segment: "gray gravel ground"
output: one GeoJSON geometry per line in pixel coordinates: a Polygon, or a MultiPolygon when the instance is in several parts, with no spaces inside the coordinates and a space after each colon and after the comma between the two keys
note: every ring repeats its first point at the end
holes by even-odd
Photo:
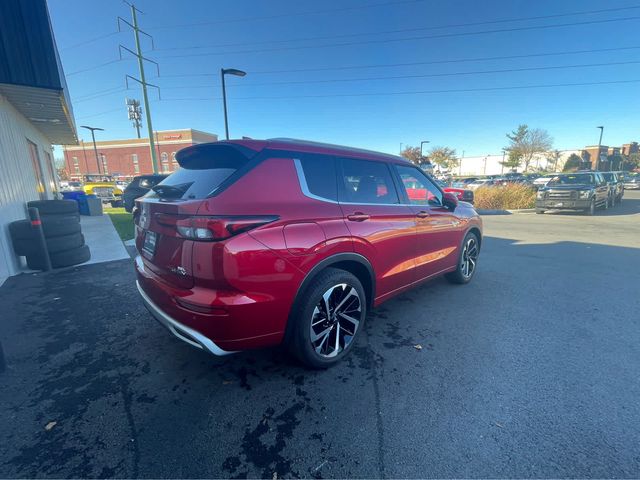
{"type": "Polygon", "coordinates": [[[50,274],[26,275],[10,278],[0,290],[0,333],[9,369],[0,376],[0,477],[502,477],[640,477],[640,194],[631,192],[621,207],[590,217],[573,214],[485,216],[485,239],[478,274],[471,285],[459,287],[438,280],[386,303],[373,312],[350,358],[329,371],[305,371],[276,349],[214,359],[169,336],[146,312],[133,286],[134,275],[129,261],[87,266],[50,274]]]}

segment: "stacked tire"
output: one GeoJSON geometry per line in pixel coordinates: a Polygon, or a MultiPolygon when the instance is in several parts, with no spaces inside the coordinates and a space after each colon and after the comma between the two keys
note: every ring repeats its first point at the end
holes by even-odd
{"type": "MultiPolygon", "coordinates": [[[[38,208],[47,247],[53,269],[84,263],[91,258],[89,247],[85,244],[84,237],[81,232],[80,219],[77,201],[72,200],[51,200],[47,201],[33,201],[28,203],[28,207],[38,208]]],[[[30,220],[20,220],[10,223],[9,229],[16,254],[26,257],[28,268],[35,270],[44,270],[45,262],[34,229],[31,225],[30,220]]]]}

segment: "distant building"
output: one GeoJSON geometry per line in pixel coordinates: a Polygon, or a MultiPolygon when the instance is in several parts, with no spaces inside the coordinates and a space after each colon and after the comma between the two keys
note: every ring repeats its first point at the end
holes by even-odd
{"type": "Polygon", "coordinates": [[[9,222],[26,218],[26,202],[41,199],[52,199],[58,189],[52,150],[52,144],[73,144],[77,142],[74,120],[63,71],[59,58],[45,0],[1,0],[0,5],[0,93],[0,285],[5,277],[17,273],[21,267],[13,249],[8,230],[9,222]]]}
{"type": "MultiPolygon", "coordinates": [[[[108,174],[118,178],[130,178],[138,175],[151,174],[153,170],[148,138],[96,141],[98,157],[97,161],[92,142],[82,142],[78,145],[67,145],[63,146],[65,168],[71,179],[78,179],[87,174],[108,174]]],[[[154,138],[157,151],[158,173],[170,173],[179,168],[174,156],[181,149],[196,144],[218,141],[217,135],[191,129],[157,131],[154,138]]]]}
{"type": "Polygon", "coordinates": [[[623,144],[621,148],[621,154],[627,156],[633,154],[640,153],[640,147],[638,143],[639,142],[632,142],[627,144],[623,144]]]}

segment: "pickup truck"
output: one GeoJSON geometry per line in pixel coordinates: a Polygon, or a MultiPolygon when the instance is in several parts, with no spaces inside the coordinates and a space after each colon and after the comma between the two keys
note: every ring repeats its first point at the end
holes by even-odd
{"type": "Polygon", "coordinates": [[[554,177],[543,187],[538,190],[535,204],[536,214],[542,214],[549,210],[580,210],[592,216],[597,208],[608,208],[610,204],[609,185],[600,172],[590,172],[588,173],[574,173],[560,174],[554,177]]]}

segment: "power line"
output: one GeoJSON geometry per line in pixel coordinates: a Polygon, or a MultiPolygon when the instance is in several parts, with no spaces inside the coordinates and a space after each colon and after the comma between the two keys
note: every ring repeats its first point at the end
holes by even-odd
{"type": "MultiPolygon", "coordinates": [[[[333,94],[314,94],[279,96],[234,97],[234,100],[274,100],[287,99],[310,98],[330,98],[388,96],[417,95],[425,94],[474,92],[493,91],[546,88],[605,85],[639,83],[640,79],[593,82],[543,84],[475,88],[430,90],[412,91],[365,93],[333,94]]],[[[204,101],[221,100],[221,97],[210,97],[190,98],[163,98],[161,102],[170,101],[204,101]]]]}
{"type": "MultiPolygon", "coordinates": [[[[506,73],[533,71],[553,70],[573,68],[583,68],[622,65],[640,64],[640,61],[621,61],[617,62],[613,62],[548,66],[485,70],[477,71],[469,71],[445,73],[415,74],[390,76],[368,77],[340,79],[308,80],[267,82],[259,83],[245,83],[233,85],[235,87],[248,87],[272,85],[322,84],[327,83],[352,82],[379,80],[390,80],[439,77],[485,74],[506,73]]],[[[163,89],[182,89],[205,88],[213,88],[219,85],[206,85],[163,87],[163,89]]]]}
{"type": "Polygon", "coordinates": [[[116,35],[121,32],[114,31],[116,32],[112,32],[88,39],[78,43],[61,48],[60,51],[64,51],[88,44],[106,38],[116,35]]]}
{"type": "MultiPolygon", "coordinates": [[[[377,64],[346,66],[334,66],[293,69],[250,71],[251,75],[270,74],[293,73],[326,71],[345,70],[351,70],[396,67],[455,63],[464,63],[468,62],[500,60],[554,56],[620,51],[640,49],[640,46],[631,46],[629,47],[623,47],[555,52],[536,53],[504,56],[481,57],[458,59],[450,59],[421,62],[394,63],[392,64],[377,64]]],[[[163,78],[198,77],[218,77],[218,73],[196,73],[194,74],[177,74],[163,75],[163,78]]]]}
{"type": "Polygon", "coordinates": [[[107,91],[103,93],[89,96],[78,99],[75,99],[71,102],[74,104],[82,103],[88,101],[103,97],[121,93],[126,91],[127,89],[123,88],[119,88],[118,90],[111,91],[107,91]]]}
{"type": "Polygon", "coordinates": [[[429,39],[480,35],[487,34],[539,30],[544,29],[561,28],[571,26],[578,26],[627,21],[640,19],[640,16],[588,21],[549,25],[518,27],[469,32],[464,32],[408,37],[396,39],[379,39],[350,42],[334,43],[318,45],[296,46],[283,47],[264,49],[231,51],[211,53],[199,53],[172,55],[166,55],[159,58],[178,58],[208,56],[213,56],[248,53],[260,53],[280,51],[349,46],[371,44],[379,44],[429,39]]]}
{"type": "Polygon", "coordinates": [[[74,103],[78,101],[81,101],[88,98],[107,93],[112,92],[120,91],[122,90],[122,86],[115,86],[117,87],[113,87],[95,92],[90,93],[83,95],[79,97],[73,97],[73,99],[74,103]]]}
{"type": "Polygon", "coordinates": [[[581,11],[560,14],[533,16],[531,17],[522,17],[466,23],[451,24],[445,25],[412,28],[382,31],[363,33],[355,33],[325,36],[295,38],[280,40],[271,40],[256,42],[250,42],[219,44],[215,45],[204,45],[176,47],[170,47],[157,49],[157,51],[184,50],[241,46],[255,45],[259,45],[267,43],[283,43],[304,41],[334,39],[339,38],[348,38],[362,36],[402,33],[417,31],[422,31],[437,30],[447,28],[455,28],[524,21],[539,20],[580,15],[609,13],[630,10],[639,9],[640,5],[633,6],[581,11]]]}
{"type": "Polygon", "coordinates": [[[231,23],[255,21],[275,19],[290,17],[312,15],[364,9],[386,6],[393,6],[405,4],[418,3],[426,0],[402,0],[400,1],[386,2],[382,3],[345,7],[334,9],[321,10],[309,12],[293,12],[267,16],[261,17],[249,17],[232,19],[228,19],[209,22],[201,22],[185,24],[167,25],[148,28],[152,30],[159,29],[165,29],[189,27],[206,26],[231,23]]]}
{"type": "Polygon", "coordinates": [[[85,119],[100,116],[118,111],[122,111],[124,109],[120,108],[116,108],[118,109],[113,109],[93,114],[78,117],[78,119],[85,119]]]}
{"type": "Polygon", "coordinates": [[[117,63],[122,61],[122,59],[115,59],[117,60],[112,60],[107,62],[101,63],[101,64],[79,70],[69,73],[65,74],[66,77],[68,77],[89,71],[104,67],[112,64],[117,63]]]}

